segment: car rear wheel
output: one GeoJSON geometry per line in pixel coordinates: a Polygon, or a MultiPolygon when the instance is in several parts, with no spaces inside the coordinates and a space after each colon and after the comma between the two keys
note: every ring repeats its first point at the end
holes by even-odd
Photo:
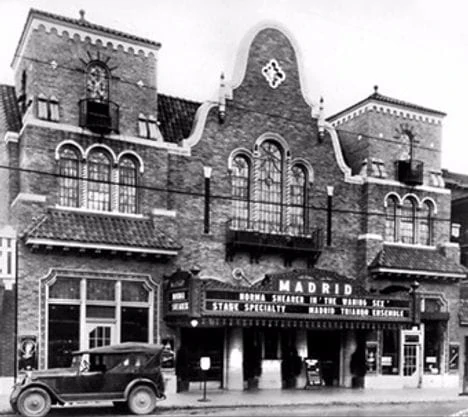
{"type": "Polygon", "coordinates": [[[130,410],[133,414],[142,415],[148,414],[152,412],[156,406],[156,396],[153,389],[151,387],[143,385],[139,385],[131,390],[128,399],[128,406],[130,410]]]}
{"type": "Polygon", "coordinates": [[[38,387],[36,388],[31,388],[27,389],[22,393],[20,395],[17,402],[17,408],[20,413],[24,416],[29,417],[42,417],[46,415],[50,410],[51,406],[51,400],[50,395],[43,389],[38,387]]]}

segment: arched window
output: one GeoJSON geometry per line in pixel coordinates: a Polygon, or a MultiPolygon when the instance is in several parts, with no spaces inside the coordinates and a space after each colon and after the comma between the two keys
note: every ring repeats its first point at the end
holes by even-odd
{"type": "Polygon", "coordinates": [[[282,227],[283,209],[282,205],[283,201],[283,155],[278,145],[274,141],[267,140],[262,143],[259,150],[260,154],[259,165],[259,206],[259,226],[260,230],[268,232],[282,232],[282,227]]]}
{"type": "Polygon", "coordinates": [[[306,218],[306,213],[307,177],[305,168],[301,165],[294,165],[291,170],[290,187],[290,194],[291,204],[290,215],[291,213],[290,222],[290,234],[297,235],[306,234],[306,227],[307,223],[306,218]]]}
{"type": "Polygon", "coordinates": [[[125,213],[137,213],[137,165],[133,158],[125,157],[120,160],[119,167],[119,211],[125,213]]]}
{"type": "Polygon", "coordinates": [[[100,102],[104,102],[109,100],[109,73],[107,68],[104,63],[98,62],[93,62],[88,65],[87,69],[86,78],[86,82],[87,98],[96,101],[100,102]]]}
{"type": "Polygon", "coordinates": [[[94,151],[89,155],[88,162],[88,193],[87,198],[88,208],[96,210],[106,211],[110,211],[111,179],[111,163],[110,159],[104,151],[94,151]]]}
{"type": "Polygon", "coordinates": [[[250,213],[250,164],[248,159],[243,155],[238,155],[233,159],[232,168],[231,184],[232,202],[232,228],[249,228],[250,213]]]}
{"type": "Polygon", "coordinates": [[[415,243],[415,228],[416,210],[416,206],[415,201],[411,198],[406,198],[403,202],[401,215],[400,222],[400,235],[402,243],[415,243]]]}
{"type": "Polygon", "coordinates": [[[425,201],[419,215],[419,242],[421,245],[425,245],[429,246],[433,244],[433,218],[434,208],[431,202],[425,201]]]}
{"type": "Polygon", "coordinates": [[[79,154],[76,149],[70,146],[65,146],[60,150],[59,161],[59,205],[70,207],[79,207],[79,186],[80,164],[79,154]]]}
{"type": "Polygon", "coordinates": [[[397,216],[398,204],[397,200],[394,196],[390,196],[386,201],[385,220],[385,240],[389,242],[396,242],[398,238],[397,235],[397,216]]]}

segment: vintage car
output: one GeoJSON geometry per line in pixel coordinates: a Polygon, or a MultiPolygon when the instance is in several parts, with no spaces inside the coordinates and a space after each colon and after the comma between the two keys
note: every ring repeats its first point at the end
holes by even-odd
{"type": "Polygon", "coordinates": [[[52,405],[63,405],[71,403],[95,404],[100,401],[112,401],[116,407],[127,407],[132,413],[141,415],[151,413],[156,406],[157,400],[165,399],[164,390],[164,383],[161,371],[161,361],[164,355],[164,349],[161,345],[127,342],[119,344],[101,347],[73,353],[72,367],[33,371],[27,371],[20,381],[16,384],[10,397],[10,403],[14,411],[26,416],[42,417],[48,413],[52,405]]]}

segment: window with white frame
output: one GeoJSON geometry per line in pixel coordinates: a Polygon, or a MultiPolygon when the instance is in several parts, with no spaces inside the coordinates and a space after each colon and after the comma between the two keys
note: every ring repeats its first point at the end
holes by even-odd
{"type": "Polygon", "coordinates": [[[123,153],[116,163],[107,149],[99,147],[94,148],[85,160],[80,149],[72,144],[66,144],[57,151],[59,179],[58,205],[66,207],[81,207],[101,211],[117,211],[122,213],[137,214],[139,209],[138,202],[138,186],[141,163],[137,155],[133,153],[123,153]]]}
{"type": "Polygon", "coordinates": [[[138,126],[139,136],[150,139],[157,139],[157,122],[155,117],[151,115],[147,117],[140,113],[138,120],[138,126]]]}
{"type": "Polygon", "coordinates": [[[385,240],[388,242],[400,242],[408,244],[418,244],[431,247],[434,243],[434,215],[436,211],[435,204],[430,200],[424,200],[422,204],[419,204],[417,198],[410,196],[406,197],[401,204],[395,195],[389,195],[385,202],[385,240]]]}
{"type": "Polygon", "coordinates": [[[71,352],[109,344],[113,340],[117,343],[128,341],[151,342],[153,335],[153,315],[155,288],[149,287],[145,281],[121,279],[90,277],[84,278],[59,276],[47,283],[47,347],[48,368],[68,367],[71,362],[71,352]]]}
{"type": "Polygon", "coordinates": [[[57,99],[53,95],[51,98],[47,98],[42,94],[37,97],[37,118],[50,121],[55,121],[55,122],[59,121],[59,103],[57,99]]]}
{"type": "Polygon", "coordinates": [[[136,161],[131,157],[122,157],[119,163],[119,211],[123,213],[131,213],[133,214],[137,213],[137,176],[138,178],[136,161]]]}
{"type": "Polygon", "coordinates": [[[61,206],[72,207],[79,207],[79,197],[80,159],[78,150],[71,146],[65,146],[61,148],[59,156],[59,203],[61,206]]]}
{"type": "Polygon", "coordinates": [[[88,184],[87,203],[88,208],[101,211],[110,211],[111,193],[111,173],[112,167],[110,158],[104,151],[96,150],[89,154],[87,164],[88,172],[88,176],[87,180],[88,184]]]}
{"type": "Polygon", "coordinates": [[[416,214],[416,204],[412,198],[406,198],[403,202],[401,210],[400,225],[400,238],[403,243],[415,243],[416,214]]]}

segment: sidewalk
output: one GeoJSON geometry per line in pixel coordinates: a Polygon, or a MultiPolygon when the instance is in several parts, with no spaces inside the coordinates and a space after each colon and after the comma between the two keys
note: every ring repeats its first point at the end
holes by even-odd
{"type": "MultiPolygon", "coordinates": [[[[323,388],[307,390],[274,390],[240,391],[207,390],[208,403],[197,401],[203,397],[203,390],[193,390],[188,392],[169,395],[167,399],[158,403],[159,409],[169,409],[180,408],[184,409],[197,408],[264,406],[296,405],[322,405],[326,404],[333,405],[381,403],[396,404],[422,402],[437,402],[464,401],[468,404],[468,396],[458,396],[458,390],[433,388],[421,389],[389,389],[361,390],[341,388],[323,388]]],[[[9,396],[2,394],[0,398],[0,414],[8,414],[12,412],[9,403],[9,396]]]]}

